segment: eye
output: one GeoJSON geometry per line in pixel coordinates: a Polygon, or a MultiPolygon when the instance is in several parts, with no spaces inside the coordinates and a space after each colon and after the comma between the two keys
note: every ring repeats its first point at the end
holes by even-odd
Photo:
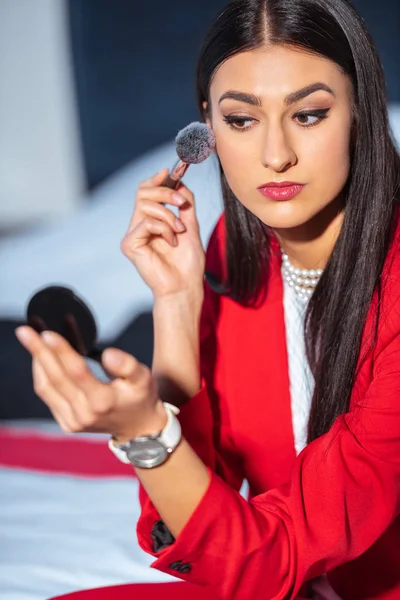
{"type": "Polygon", "coordinates": [[[311,111],[307,111],[296,113],[293,117],[301,126],[306,128],[311,127],[317,125],[322,121],[327,118],[328,112],[329,112],[329,108],[325,109],[320,109],[311,111]]]}
{"type": "Polygon", "coordinates": [[[223,117],[224,121],[228,124],[230,128],[239,131],[244,131],[251,128],[252,124],[255,120],[255,119],[243,116],[238,116],[231,115],[223,117]]]}

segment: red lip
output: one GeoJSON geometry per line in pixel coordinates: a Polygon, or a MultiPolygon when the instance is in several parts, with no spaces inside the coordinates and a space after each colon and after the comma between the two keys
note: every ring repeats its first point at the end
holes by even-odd
{"type": "Polygon", "coordinates": [[[297,182],[283,181],[285,182],[270,182],[262,185],[257,189],[268,188],[279,188],[283,187],[285,188],[293,186],[301,186],[305,185],[297,182]]]}
{"type": "Polygon", "coordinates": [[[258,189],[263,196],[273,200],[280,201],[290,200],[300,193],[304,187],[304,184],[295,183],[291,182],[284,182],[274,183],[273,182],[260,186],[258,189]]]}

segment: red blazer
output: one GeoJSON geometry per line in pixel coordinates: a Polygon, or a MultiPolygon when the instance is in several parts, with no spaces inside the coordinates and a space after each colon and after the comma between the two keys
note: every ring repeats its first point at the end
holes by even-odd
{"type": "MultiPolygon", "coordinates": [[[[357,375],[352,393],[350,411],[338,417],[329,432],[311,443],[296,457],[293,435],[283,305],[283,285],[280,271],[281,259],[277,241],[273,237],[269,289],[265,302],[257,309],[244,307],[225,297],[218,296],[207,289],[201,328],[204,384],[200,392],[183,406],[180,417],[185,436],[210,469],[212,475],[209,487],[187,525],[172,545],[155,553],[151,534],[153,527],[160,517],[142,489],[142,512],[137,528],[141,548],[157,557],[153,567],[192,583],[208,586],[204,598],[215,596],[224,600],[289,599],[307,595],[305,582],[326,572],[331,585],[343,600],[400,599],[400,230],[397,223],[383,272],[378,342],[369,354],[378,301],[375,292],[364,328],[357,375]],[[249,503],[237,493],[244,477],[249,483],[251,497],[249,503]]],[[[221,219],[211,239],[207,255],[208,267],[214,273],[222,268],[224,245],[224,225],[221,219]]]]}

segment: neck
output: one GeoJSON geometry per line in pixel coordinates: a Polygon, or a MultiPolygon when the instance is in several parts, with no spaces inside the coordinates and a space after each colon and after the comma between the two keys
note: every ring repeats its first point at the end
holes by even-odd
{"type": "Polygon", "coordinates": [[[289,257],[291,264],[295,267],[301,269],[324,269],[332,252],[340,232],[343,220],[344,212],[339,202],[332,202],[322,211],[306,223],[295,228],[287,229],[273,229],[274,233],[279,242],[281,247],[289,257]]]}

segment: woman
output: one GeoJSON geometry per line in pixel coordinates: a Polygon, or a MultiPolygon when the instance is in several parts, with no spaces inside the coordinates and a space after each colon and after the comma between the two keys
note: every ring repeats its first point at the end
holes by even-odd
{"type": "Polygon", "coordinates": [[[82,360],[59,336],[47,332],[39,336],[26,327],[18,331],[18,338],[32,354],[35,388],[66,431],[106,431],[114,436],[113,450],[139,435],[154,434],[175,423],[169,403],[179,405],[183,438],[177,432],[168,458],[139,462],[134,452],[129,455],[143,487],[143,509],[137,532],[143,548],[157,557],[153,567],[206,587],[223,599],[278,598],[394,599],[400,597],[400,318],[397,307],[400,291],[399,221],[398,214],[399,158],[389,135],[382,68],[362,22],[346,0],[234,0],[213,23],[201,52],[198,71],[198,97],[204,119],[214,129],[226,210],[212,235],[206,257],[208,278],[203,297],[204,260],[191,193],[183,184],[176,193],[162,187],[165,170],[139,186],[135,212],[121,247],[153,290],[155,339],[153,375],[131,357],[114,349],[105,350],[102,363],[116,378],[109,386],[93,379],[82,360]],[[249,503],[237,493],[244,478],[250,483],[249,503]],[[178,220],[165,204],[181,207],[178,220]]]}

